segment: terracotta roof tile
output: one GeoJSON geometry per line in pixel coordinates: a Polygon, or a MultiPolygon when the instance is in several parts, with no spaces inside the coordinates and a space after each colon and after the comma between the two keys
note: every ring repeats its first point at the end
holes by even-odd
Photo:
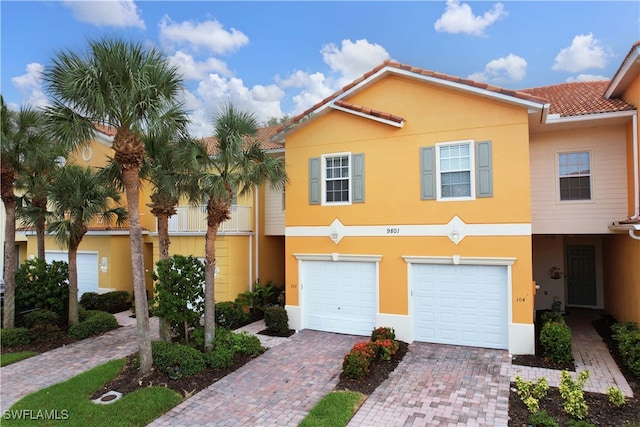
{"type": "MultiPolygon", "coordinates": [[[[275,125],[257,129],[256,134],[254,138],[259,141],[260,145],[263,150],[269,150],[280,149],[284,147],[279,143],[271,141],[271,137],[275,135],[281,126],[279,125],[275,125]]],[[[206,145],[208,154],[215,154],[217,151],[217,139],[213,136],[201,138],[206,145]]]]}
{"type": "Polygon", "coordinates": [[[424,76],[431,77],[460,84],[474,88],[488,90],[499,94],[506,95],[533,102],[544,103],[545,100],[534,95],[521,91],[515,91],[506,89],[496,86],[487,85],[486,83],[476,82],[472,80],[420,68],[400,63],[395,61],[387,60],[355,80],[334,93],[293,118],[283,125],[278,128],[276,134],[281,132],[292,126],[319,108],[340,96],[360,83],[386,67],[393,68],[404,71],[408,71],[412,73],[424,76]]]}
{"type": "Polygon", "coordinates": [[[94,128],[99,132],[110,137],[114,137],[116,133],[116,128],[110,126],[99,124],[94,124],[94,128]]]}
{"type": "Polygon", "coordinates": [[[545,99],[550,103],[549,114],[558,114],[563,117],[568,116],[575,116],[588,114],[603,113],[634,110],[634,106],[620,99],[608,99],[603,96],[610,83],[609,79],[604,81],[576,82],[566,83],[542,87],[526,89],[521,91],[545,99]]]}
{"type": "Polygon", "coordinates": [[[337,100],[334,104],[343,108],[351,110],[375,117],[376,117],[391,121],[398,123],[404,123],[404,118],[393,114],[376,110],[359,105],[350,103],[342,100],[337,100]]]}

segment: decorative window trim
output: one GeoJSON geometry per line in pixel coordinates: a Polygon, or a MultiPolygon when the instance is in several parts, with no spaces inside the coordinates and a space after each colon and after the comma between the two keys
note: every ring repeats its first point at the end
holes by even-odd
{"type": "Polygon", "coordinates": [[[353,179],[352,175],[353,159],[351,152],[340,152],[321,155],[321,166],[320,170],[321,176],[321,204],[324,206],[340,206],[351,205],[353,200],[353,179]],[[348,158],[348,173],[346,178],[348,182],[348,201],[341,201],[335,202],[331,201],[327,201],[327,174],[326,159],[331,158],[346,157],[348,158]]]}
{"type": "Polygon", "coordinates": [[[555,174],[556,202],[559,204],[591,204],[596,202],[595,193],[594,168],[593,155],[593,149],[592,148],[561,150],[555,152],[555,174]],[[578,154],[581,153],[589,153],[589,179],[590,199],[562,199],[560,184],[561,178],[565,177],[560,175],[560,156],[564,154],[578,154]]]}
{"type": "Polygon", "coordinates": [[[441,142],[435,144],[435,161],[436,183],[436,200],[445,202],[450,201],[467,201],[476,199],[476,187],[475,158],[475,141],[470,139],[468,140],[464,140],[441,142]],[[466,143],[469,147],[470,169],[469,168],[470,177],[470,196],[458,197],[442,197],[442,191],[441,175],[440,164],[440,147],[458,145],[462,145],[466,143]]]}

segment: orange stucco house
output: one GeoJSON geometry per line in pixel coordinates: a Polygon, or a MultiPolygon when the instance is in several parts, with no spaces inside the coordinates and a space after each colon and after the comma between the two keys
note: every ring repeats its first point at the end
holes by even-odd
{"type": "Polygon", "coordinates": [[[290,121],[272,140],[283,144],[290,183],[286,188],[285,242],[286,306],[292,328],[368,335],[374,326],[394,326],[398,339],[506,349],[515,354],[534,353],[534,310],[549,309],[557,299],[563,310],[568,306],[604,308],[620,321],[640,320],[640,223],[638,219],[638,126],[636,105],[640,102],[639,45],[635,44],[611,81],[563,84],[542,88],[514,91],[387,61],[290,121]]]}

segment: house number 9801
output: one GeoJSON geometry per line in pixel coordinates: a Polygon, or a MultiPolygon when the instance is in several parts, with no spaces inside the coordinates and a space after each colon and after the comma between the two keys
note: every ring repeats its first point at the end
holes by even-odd
{"type": "Polygon", "coordinates": [[[398,234],[400,233],[400,229],[396,227],[392,227],[394,228],[387,228],[386,231],[387,234],[398,234]]]}

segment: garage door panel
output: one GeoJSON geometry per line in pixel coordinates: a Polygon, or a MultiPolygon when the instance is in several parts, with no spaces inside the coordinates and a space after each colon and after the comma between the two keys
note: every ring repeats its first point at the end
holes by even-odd
{"type": "Polygon", "coordinates": [[[355,262],[311,261],[302,261],[301,266],[303,278],[303,309],[304,323],[303,327],[323,331],[353,334],[358,335],[369,335],[375,325],[375,317],[377,310],[376,302],[377,298],[376,289],[377,265],[373,263],[355,262]]]}
{"type": "Polygon", "coordinates": [[[421,341],[482,347],[501,348],[508,348],[507,289],[507,268],[502,266],[436,265],[425,264],[412,266],[414,337],[417,341],[421,341]]]}

